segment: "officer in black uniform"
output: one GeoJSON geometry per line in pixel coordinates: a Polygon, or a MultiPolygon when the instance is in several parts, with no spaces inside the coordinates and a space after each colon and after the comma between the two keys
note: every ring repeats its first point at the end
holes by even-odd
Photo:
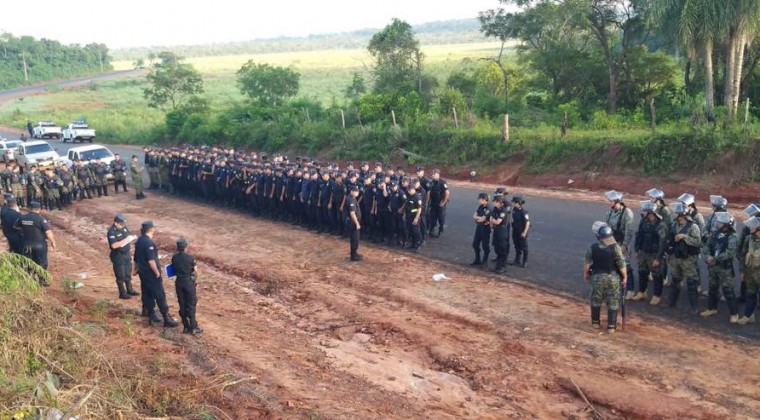
{"type": "Polygon", "coordinates": [[[142,285],[144,286],[142,298],[143,309],[148,313],[150,324],[162,321],[156,316],[154,304],[157,304],[164,319],[164,327],[177,327],[179,324],[170,317],[162,280],[161,266],[158,256],[158,248],[152,239],[155,231],[154,225],[152,221],[146,221],[142,223],[141,236],[139,237],[135,246],[134,265],[132,275],[138,274],[142,285]]]}
{"type": "Polygon", "coordinates": [[[16,198],[10,195],[6,200],[5,204],[0,211],[0,218],[2,221],[2,230],[9,244],[9,250],[14,253],[23,255],[23,237],[21,231],[14,228],[17,221],[21,216],[16,198]]]}
{"type": "Polygon", "coordinates": [[[502,196],[495,196],[493,200],[494,207],[491,212],[489,221],[493,232],[493,244],[497,255],[496,260],[496,265],[493,272],[502,273],[506,272],[508,249],[508,215],[505,208],[504,199],[502,196]]]}
{"type": "Polygon", "coordinates": [[[172,258],[172,264],[176,278],[175,286],[179,307],[179,313],[184,327],[183,333],[196,335],[201,334],[203,330],[199,328],[196,319],[196,305],[197,301],[196,284],[197,274],[195,258],[186,252],[188,244],[187,239],[181,238],[176,242],[177,251],[172,258]]]}
{"type": "Polygon", "coordinates": [[[117,214],[114,218],[114,222],[107,232],[107,236],[110,252],[110,258],[112,263],[118,289],[119,293],[119,299],[129,299],[133,296],[141,295],[133,289],[131,278],[132,266],[130,255],[130,244],[137,239],[137,235],[131,235],[127,229],[125,217],[121,214],[117,214]]]}
{"type": "Polygon", "coordinates": [[[407,228],[411,242],[409,245],[409,249],[416,253],[418,252],[422,241],[421,230],[421,221],[423,220],[424,216],[422,209],[423,205],[422,199],[415,186],[412,183],[407,190],[407,199],[404,208],[406,218],[407,228]]]}
{"type": "MultiPolygon", "coordinates": [[[[40,214],[41,210],[41,204],[35,201],[30,204],[31,212],[20,216],[15,223],[14,227],[22,232],[23,240],[23,245],[24,255],[31,259],[43,268],[47,270],[48,266],[48,260],[47,256],[48,250],[48,240],[52,249],[56,249],[56,242],[52,231],[46,219],[40,214]]],[[[47,286],[47,283],[42,283],[43,286],[47,286]]]]}
{"type": "Polygon", "coordinates": [[[450,198],[450,191],[446,182],[440,176],[440,171],[436,168],[433,172],[433,177],[430,184],[429,199],[430,222],[428,228],[430,237],[435,238],[440,237],[443,233],[445,225],[446,211],[446,206],[450,198]],[[438,224],[438,230],[437,235],[433,232],[438,224]]]}
{"type": "Polygon", "coordinates": [[[346,223],[349,232],[350,242],[350,257],[351,261],[361,261],[363,257],[358,251],[361,227],[361,211],[357,199],[359,192],[358,186],[352,186],[349,192],[349,196],[346,201],[345,210],[347,212],[346,223]]]}
{"type": "Polygon", "coordinates": [[[524,208],[525,200],[519,195],[515,195],[512,199],[513,204],[512,215],[512,237],[515,250],[515,258],[513,264],[526,268],[528,257],[528,232],[530,228],[530,221],[528,211],[524,208]]]}
{"type": "Polygon", "coordinates": [[[490,249],[489,243],[491,234],[490,216],[491,212],[488,204],[489,200],[488,194],[483,192],[478,195],[479,205],[472,217],[476,224],[476,229],[472,245],[475,252],[475,259],[470,265],[474,266],[481,265],[487,266],[490,249]],[[483,258],[481,261],[481,246],[483,251],[483,258]]]}

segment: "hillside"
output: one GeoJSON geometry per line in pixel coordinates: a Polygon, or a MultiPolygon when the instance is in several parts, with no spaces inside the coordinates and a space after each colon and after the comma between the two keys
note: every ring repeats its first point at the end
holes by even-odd
{"type": "MultiPolygon", "coordinates": [[[[112,55],[115,61],[134,60],[141,58],[147,58],[149,54],[167,50],[174,52],[186,58],[231,55],[305,51],[313,51],[343,49],[365,49],[372,35],[380,28],[367,28],[349,32],[311,35],[307,37],[282,37],[216,44],[198,45],[160,46],[119,49],[113,51],[112,55]]],[[[459,44],[463,43],[482,42],[487,39],[479,32],[480,24],[476,18],[431,22],[413,26],[414,31],[421,45],[459,44]]]]}

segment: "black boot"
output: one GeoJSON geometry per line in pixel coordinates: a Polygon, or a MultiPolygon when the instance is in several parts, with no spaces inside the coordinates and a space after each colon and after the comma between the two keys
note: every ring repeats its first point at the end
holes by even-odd
{"type": "Polygon", "coordinates": [[[108,195],[108,186],[106,185],[102,187],[103,193],[107,198],[108,195]]]}
{"type": "Polygon", "coordinates": [[[698,290],[697,281],[693,279],[687,279],[687,288],[688,298],[690,306],[690,312],[695,315],[699,313],[698,306],[698,290]]]}
{"type": "Polygon", "coordinates": [[[510,265],[520,265],[521,263],[521,253],[517,252],[513,261],[510,265]]]}
{"type": "Polygon", "coordinates": [[[608,308],[608,322],[607,329],[608,333],[614,333],[616,329],[617,317],[618,310],[609,310],[608,308]]]}
{"type": "Polygon", "coordinates": [[[483,256],[482,263],[481,263],[484,268],[487,268],[488,266],[489,260],[489,256],[490,252],[485,252],[483,256]]]}
{"type": "Polygon", "coordinates": [[[199,327],[195,318],[196,317],[190,317],[189,320],[191,328],[191,333],[194,335],[198,335],[202,333],[203,333],[203,329],[199,327]]]}
{"type": "Polygon", "coordinates": [[[522,264],[520,265],[524,268],[527,268],[528,264],[528,251],[524,249],[522,259],[522,264]]]}
{"type": "Polygon", "coordinates": [[[162,315],[164,319],[164,327],[171,328],[173,328],[179,326],[179,324],[176,320],[172,319],[168,312],[167,313],[163,313],[162,315]]]}
{"type": "Polygon", "coordinates": [[[135,291],[133,288],[131,280],[125,282],[127,293],[128,295],[133,296],[140,296],[140,293],[135,291]]]}
{"type": "MultiPolygon", "coordinates": [[[[481,264],[480,252],[478,251],[475,252],[475,257],[474,261],[469,265],[473,266],[476,266],[481,264]]],[[[487,260],[487,255],[486,258],[487,260]]]]}
{"type": "Polygon", "coordinates": [[[592,327],[597,329],[600,328],[600,321],[601,307],[593,307],[592,305],[591,310],[591,315],[592,327]]]}
{"type": "Polygon", "coordinates": [[[124,282],[120,282],[118,283],[117,283],[119,294],[119,299],[129,299],[132,297],[127,293],[124,282]]]}
{"type": "Polygon", "coordinates": [[[151,310],[148,315],[149,319],[149,325],[151,325],[151,326],[160,324],[163,321],[156,315],[155,310],[151,310]]]}
{"type": "Polygon", "coordinates": [[[738,298],[737,299],[737,303],[745,303],[747,295],[747,285],[746,281],[742,281],[740,284],[740,294],[738,298]]]}
{"type": "Polygon", "coordinates": [[[190,319],[187,317],[182,317],[181,319],[183,327],[183,333],[185,334],[189,334],[192,332],[192,328],[190,323],[190,319]]]}
{"type": "Polygon", "coordinates": [[[670,289],[669,296],[669,307],[674,308],[676,307],[678,303],[678,299],[680,295],[681,288],[680,281],[675,282],[677,281],[673,280],[673,285],[670,289]]]}

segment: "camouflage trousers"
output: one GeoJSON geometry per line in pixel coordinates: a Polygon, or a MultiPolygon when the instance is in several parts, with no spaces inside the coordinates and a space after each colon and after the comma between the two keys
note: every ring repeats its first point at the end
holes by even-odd
{"type": "Polygon", "coordinates": [[[747,284],[747,295],[756,294],[760,288],[760,268],[745,267],[744,278],[747,284]]]}
{"type": "Polygon", "coordinates": [[[728,269],[716,266],[714,266],[709,268],[709,288],[731,288],[733,291],[734,283],[734,274],[732,269],[728,269]]]}
{"type": "Polygon", "coordinates": [[[671,278],[678,279],[698,279],[699,275],[697,270],[698,264],[698,260],[697,256],[688,256],[685,258],[671,258],[669,262],[669,267],[671,278]]]}
{"type": "Polygon", "coordinates": [[[618,273],[611,273],[609,274],[600,274],[592,275],[590,283],[592,288],[590,297],[591,303],[591,307],[601,307],[604,302],[609,310],[618,310],[620,305],[621,297],[621,279],[618,273]]]}

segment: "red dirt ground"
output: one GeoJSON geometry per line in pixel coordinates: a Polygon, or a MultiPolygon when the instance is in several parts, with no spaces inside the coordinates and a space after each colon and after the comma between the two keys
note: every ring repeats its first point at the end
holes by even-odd
{"type": "MultiPolygon", "coordinates": [[[[346,241],[192,203],[154,196],[140,202],[123,195],[83,202],[50,216],[61,248],[51,254],[51,266],[56,279],[88,273],[77,299],[92,302],[116,296],[104,234],[115,212],[123,212],[134,231],[146,218],[155,221],[161,254],[169,254],[178,235],[190,239],[189,251],[199,259],[199,320],[206,331],[199,339],[145,325],[144,320],[136,318],[134,335],[108,336],[108,347],[120,350],[121,358],[164,352],[183,369],[164,373],[168,380],[180,383],[226,374],[244,381],[223,389],[218,407],[230,418],[284,417],[337,418],[592,418],[591,405],[605,418],[756,418],[760,413],[760,362],[757,345],[696,332],[668,322],[629,319],[625,331],[611,336],[590,329],[587,305],[518,284],[509,279],[384,249],[364,248],[365,262],[349,263],[346,241]],[[444,272],[451,280],[432,282],[433,273],[444,272]]],[[[173,313],[177,308],[171,280],[165,282],[173,313]]],[[[124,325],[118,311],[106,319],[107,325],[124,325]]],[[[139,300],[113,302],[137,311],[139,300]]],[[[61,293],[51,293],[69,305],[72,298],[61,293]]]]}

